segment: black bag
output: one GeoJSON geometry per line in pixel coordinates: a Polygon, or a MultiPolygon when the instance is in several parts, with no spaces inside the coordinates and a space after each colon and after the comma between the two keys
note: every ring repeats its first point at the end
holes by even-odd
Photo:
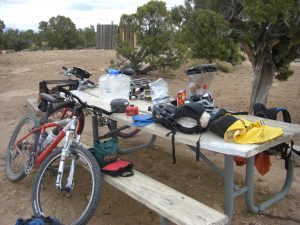
{"type": "MultiPolygon", "coordinates": [[[[287,109],[285,108],[271,108],[267,109],[264,105],[260,103],[256,103],[253,108],[254,110],[254,116],[256,116],[274,120],[277,120],[277,114],[281,112],[283,116],[283,121],[289,123],[291,123],[291,118],[289,113],[287,109]]],[[[300,156],[300,151],[296,151],[293,147],[294,143],[291,139],[291,144],[285,143],[286,142],[277,145],[270,148],[265,151],[268,154],[275,155],[280,154],[281,158],[285,160],[285,168],[288,169],[288,162],[293,152],[300,156]]]]}
{"type": "MultiPolygon", "coordinates": [[[[166,128],[171,130],[166,136],[172,135],[172,146],[173,164],[177,163],[176,162],[175,151],[175,135],[177,131],[188,134],[192,134],[194,133],[198,134],[206,131],[206,128],[202,128],[200,123],[200,119],[204,112],[205,112],[205,108],[196,102],[192,102],[179,107],[179,108],[171,104],[165,104],[161,103],[153,106],[152,115],[153,119],[155,123],[159,123],[166,128]],[[190,127],[186,127],[177,122],[180,118],[184,117],[190,118],[196,121],[194,126],[190,127]]],[[[199,161],[200,153],[200,136],[196,144],[196,161],[199,161]]]]}

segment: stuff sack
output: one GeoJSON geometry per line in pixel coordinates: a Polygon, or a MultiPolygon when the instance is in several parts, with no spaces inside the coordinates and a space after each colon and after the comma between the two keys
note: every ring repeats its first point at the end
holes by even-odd
{"type": "Polygon", "coordinates": [[[133,164],[130,162],[129,162],[122,160],[118,160],[115,162],[113,162],[107,165],[102,168],[101,169],[102,172],[109,175],[114,177],[118,176],[127,177],[134,175],[134,172],[132,171],[133,167],[133,164]]]}
{"type": "Polygon", "coordinates": [[[117,161],[118,156],[117,154],[119,150],[119,146],[118,139],[117,137],[114,137],[104,141],[96,140],[94,142],[94,155],[98,162],[100,167],[103,167],[113,162],[117,161]]]}
{"type": "Polygon", "coordinates": [[[23,219],[21,218],[17,220],[15,225],[63,225],[63,224],[59,222],[59,220],[54,217],[48,217],[40,216],[38,217],[32,216],[32,218],[28,219],[23,219]]]}

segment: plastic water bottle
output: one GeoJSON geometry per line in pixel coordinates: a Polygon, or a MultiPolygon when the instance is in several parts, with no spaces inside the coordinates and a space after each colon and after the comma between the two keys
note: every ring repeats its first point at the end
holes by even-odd
{"type": "Polygon", "coordinates": [[[42,144],[42,150],[46,149],[52,142],[57,136],[59,132],[58,131],[55,127],[48,135],[44,142],[42,144]]]}
{"type": "Polygon", "coordinates": [[[125,99],[129,100],[130,88],[130,82],[131,78],[128,75],[120,74],[120,70],[110,69],[107,74],[103,75],[99,77],[99,97],[102,101],[106,102],[110,102],[115,99],[125,99]]]}

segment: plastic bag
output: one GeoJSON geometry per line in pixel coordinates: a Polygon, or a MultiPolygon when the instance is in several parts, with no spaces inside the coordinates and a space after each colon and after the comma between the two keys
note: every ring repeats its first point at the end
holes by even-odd
{"type": "Polygon", "coordinates": [[[159,78],[159,79],[149,84],[151,95],[151,97],[153,104],[164,103],[170,103],[173,99],[169,96],[168,85],[166,81],[161,78],[159,78]]]}

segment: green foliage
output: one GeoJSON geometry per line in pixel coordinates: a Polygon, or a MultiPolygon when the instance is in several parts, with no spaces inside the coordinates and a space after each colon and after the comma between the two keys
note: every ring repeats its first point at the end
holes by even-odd
{"type": "Polygon", "coordinates": [[[51,17],[48,22],[42,20],[39,24],[39,29],[41,37],[41,41],[48,41],[48,43],[49,47],[53,48],[55,47],[61,49],[69,49],[74,48],[78,45],[82,45],[83,43],[82,39],[80,39],[79,34],[76,29],[76,25],[72,22],[70,18],[58,15],[57,17],[51,17]]]}
{"type": "MultiPolygon", "coordinates": [[[[293,73],[288,69],[290,62],[300,57],[300,2],[293,0],[192,0],[186,0],[184,6],[178,7],[175,11],[181,15],[181,23],[185,26],[187,23],[187,29],[191,31],[190,20],[196,24],[193,32],[198,34],[197,38],[194,42],[200,41],[196,46],[202,43],[207,44],[203,35],[212,38],[211,45],[217,45],[216,49],[224,49],[225,45],[228,52],[218,51],[214,54],[220,58],[228,58],[229,61],[235,60],[238,48],[233,43],[240,43],[240,44],[254,66],[258,63],[263,63],[261,59],[272,60],[276,70],[276,78],[284,80],[293,73]],[[206,10],[211,10],[222,16],[225,22],[223,22],[218,18],[215,25],[216,16],[212,17],[206,10]],[[203,23],[210,24],[213,31],[209,31],[206,26],[203,27],[203,23]],[[222,36],[228,39],[227,43],[222,40],[222,36]],[[205,20],[207,16],[211,18],[211,21],[205,20]],[[219,37],[211,37],[216,34],[219,37]]],[[[204,55],[210,52],[204,52],[204,55]]],[[[211,57],[211,53],[207,56],[211,57]]]]}
{"type": "Polygon", "coordinates": [[[227,61],[234,63],[240,61],[241,57],[238,50],[238,46],[230,39],[226,36],[228,29],[228,25],[221,15],[212,11],[198,9],[200,10],[195,10],[191,13],[190,18],[184,25],[184,30],[185,38],[191,50],[192,57],[197,58],[206,58],[211,62],[216,59],[227,61]]]}
{"type": "Polygon", "coordinates": [[[5,27],[4,21],[0,20],[0,50],[4,48],[3,41],[3,31],[5,27]]]}
{"type": "Polygon", "coordinates": [[[87,48],[92,47],[96,47],[96,34],[94,26],[90,25],[90,27],[87,27],[83,29],[78,29],[79,35],[82,40],[84,44],[84,47],[87,48]]]}
{"type": "Polygon", "coordinates": [[[161,1],[149,1],[148,3],[138,8],[136,13],[129,15],[122,15],[120,23],[120,27],[131,26],[136,33],[137,37],[137,42],[138,48],[134,48],[127,42],[122,41],[120,35],[117,39],[117,55],[123,57],[129,61],[129,65],[138,73],[146,73],[153,70],[162,69],[162,70],[178,68],[184,60],[186,56],[186,46],[177,41],[181,38],[176,33],[170,17],[170,12],[167,10],[165,2],[161,1]]]}
{"type": "Polygon", "coordinates": [[[233,72],[234,69],[232,64],[224,61],[220,61],[218,59],[215,63],[218,70],[219,70],[225,73],[229,73],[233,72]]]}
{"type": "Polygon", "coordinates": [[[65,49],[89,47],[95,47],[96,43],[96,35],[95,31],[94,26],[92,26],[82,29],[77,30],[75,24],[70,20],[72,19],[62,16],[55,17],[51,17],[48,22],[42,20],[39,24],[39,32],[37,33],[32,30],[22,31],[17,29],[13,29],[9,28],[4,33],[5,23],[0,19],[0,49],[12,49],[16,51],[20,51],[24,49],[35,50],[41,49],[44,50],[52,49],[54,48],[65,49]]]}
{"type": "Polygon", "coordinates": [[[34,44],[36,37],[37,33],[36,35],[33,30],[21,31],[20,31],[17,29],[8,29],[7,31],[3,33],[3,47],[6,49],[12,49],[16,51],[19,51],[25,49],[30,49],[36,44],[34,44]]]}

